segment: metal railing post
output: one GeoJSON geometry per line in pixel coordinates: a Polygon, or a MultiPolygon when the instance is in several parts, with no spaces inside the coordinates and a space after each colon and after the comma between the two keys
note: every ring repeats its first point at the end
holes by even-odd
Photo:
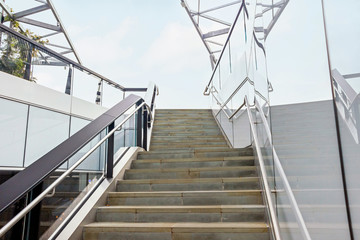
{"type": "Polygon", "coordinates": [[[142,146],[146,151],[147,149],[147,138],[148,122],[148,113],[146,109],[144,109],[143,116],[143,125],[142,123],[143,131],[143,139],[142,146]]]}
{"type": "MultiPolygon", "coordinates": [[[[136,118],[136,146],[141,147],[142,147],[142,108],[141,108],[137,111],[136,118]]],[[[141,103],[141,102],[136,104],[137,108],[141,103]]]]}
{"type": "MultiPolygon", "coordinates": [[[[38,204],[27,214],[25,222],[25,239],[31,240],[35,240],[39,239],[40,225],[40,220],[42,204],[41,205],[41,202],[38,204]]],[[[31,191],[28,195],[28,202],[30,202],[41,194],[43,186],[43,182],[42,182],[31,191]]]]}
{"type": "MultiPolygon", "coordinates": [[[[108,178],[112,178],[113,176],[113,166],[114,148],[114,134],[116,133],[114,133],[108,138],[107,145],[107,162],[106,177],[108,178]]],[[[109,125],[108,130],[108,132],[110,132],[114,129],[115,123],[113,122],[109,125]]]]}

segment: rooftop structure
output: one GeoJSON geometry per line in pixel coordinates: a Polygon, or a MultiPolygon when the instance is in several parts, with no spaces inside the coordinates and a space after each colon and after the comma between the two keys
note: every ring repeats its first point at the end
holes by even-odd
{"type": "MultiPolygon", "coordinates": [[[[202,43],[210,57],[212,72],[200,94],[210,102],[208,109],[159,109],[157,105],[158,95],[173,94],[170,89],[163,87],[153,79],[144,87],[130,87],[83,66],[52,2],[47,0],[14,12],[1,1],[3,16],[0,26],[0,133],[0,239],[191,239],[323,240],[360,239],[359,183],[360,127],[359,48],[352,42],[359,34],[356,28],[359,21],[356,3],[323,1],[272,1],[248,0],[234,1],[180,0],[179,4],[200,38],[192,40],[202,43]],[[29,25],[44,28],[54,32],[38,35],[26,30],[29,25]],[[32,17],[47,10],[56,22],[52,23],[32,17]],[[65,46],[53,43],[49,37],[61,34],[65,37],[65,46]],[[48,77],[59,83],[55,88],[45,84],[48,77]],[[347,13],[345,18],[338,18],[339,14],[347,13]],[[48,37],[50,41],[40,41],[48,37]]],[[[190,98],[185,92],[183,98],[190,98]]]]}

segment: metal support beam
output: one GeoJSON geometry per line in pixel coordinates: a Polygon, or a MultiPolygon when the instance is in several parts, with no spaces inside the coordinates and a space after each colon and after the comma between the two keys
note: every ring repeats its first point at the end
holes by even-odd
{"type": "Polygon", "coordinates": [[[56,25],[49,24],[39,21],[27,18],[18,18],[17,21],[28,24],[39,27],[54,31],[60,32],[61,30],[62,29],[58,26],[54,26],[56,25]]]}
{"type": "Polygon", "coordinates": [[[49,9],[49,6],[46,4],[43,5],[29,9],[13,14],[13,18],[16,19],[20,18],[37,13],[44,11],[49,9]]]}
{"type": "Polygon", "coordinates": [[[242,0],[237,0],[239,1],[235,1],[230,3],[225,4],[209,9],[199,12],[199,14],[203,14],[209,12],[221,9],[227,7],[237,4],[242,3],[242,0]]]}
{"type": "Polygon", "coordinates": [[[51,0],[46,0],[48,5],[50,6],[51,11],[52,11],[54,16],[59,24],[60,27],[62,32],[63,32],[66,39],[68,43],[73,50],[75,56],[79,64],[82,64],[81,60],[75,49],[75,48],[61,20],[58,13],[57,12],[51,0]]]}
{"type": "MultiPolygon", "coordinates": [[[[35,0],[35,2],[43,3],[42,5],[33,7],[13,14],[11,8],[6,5],[4,0],[0,0],[0,6],[9,17],[22,23],[23,23],[53,31],[38,38],[40,39],[52,36],[61,33],[63,33],[69,47],[66,48],[72,51],[61,54],[73,53],[78,63],[81,64],[81,61],[69,37],[67,32],[64,27],[63,23],[62,23],[58,14],[51,0],[35,0]],[[40,19],[35,20],[32,18],[26,18],[27,16],[31,16],[36,14],[47,10],[51,10],[52,14],[55,19],[57,24],[55,25],[48,23],[49,19],[47,18],[41,18],[44,20],[38,20],[40,19]]],[[[20,28],[23,31],[25,31],[21,25],[20,28]]],[[[51,44],[58,45],[52,42],[51,44]]]]}
{"type": "Polygon", "coordinates": [[[217,31],[212,31],[202,35],[203,39],[211,38],[217,36],[223,35],[228,33],[230,29],[231,28],[223,28],[225,29],[215,30],[217,31]]]}

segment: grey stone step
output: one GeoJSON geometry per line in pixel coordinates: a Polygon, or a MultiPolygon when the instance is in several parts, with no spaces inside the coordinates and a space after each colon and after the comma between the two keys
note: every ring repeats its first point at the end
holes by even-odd
{"type": "Polygon", "coordinates": [[[162,146],[153,146],[151,147],[151,151],[156,151],[160,152],[161,151],[166,152],[170,152],[180,150],[194,149],[195,150],[210,150],[219,149],[228,148],[227,144],[223,143],[225,144],[218,145],[220,144],[216,145],[215,144],[208,146],[210,145],[176,145],[174,144],[170,146],[166,146],[160,145],[162,146]]]}
{"type": "Polygon", "coordinates": [[[269,240],[268,226],[264,223],[184,223],[132,223],[105,222],[101,223],[92,223],[85,226],[83,233],[83,238],[87,240],[100,239],[123,239],[142,240],[146,239],[167,240],[178,240],[182,239],[191,240],[253,240],[269,240]]]}
{"type": "Polygon", "coordinates": [[[151,147],[158,146],[167,146],[172,145],[174,146],[187,144],[185,145],[209,145],[226,144],[226,141],[222,138],[218,137],[218,138],[211,139],[213,138],[206,138],[202,137],[198,139],[188,139],[190,138],[182,139],[173,139],[171,142],[171,138],[169,138],[165,140],[160,140],[156,138],[152,139],[151,143],[151,147]]]}
{"type": "Polygon", "coordinates": [[[260,189],[259,181],[258,177],[243,177],[241,178],[238,177],[234,178],[208,178],[166,179],[144,179],[122,180],[118,181],[117,186],[117,191],[135,192],[140,191],[199,191],[218,190],[216,191],[225,190],[245,190],[260,189]]]}
{"type": "Polygon", "coordinates": [[[96,221],[101,222],[176,222],[265,222],[265,210],[263,205],[209,205],[207,206],[113,206],[99,207],[97,210],[96,221]]]}
{"type": "Polygon", "coordinates": [[[176,129],[181,130],[185,130],[204,129],[204,130],[211,129],[218,129],[218,127],[216,123],[215,122],[211,124],[200,124],[202,123],[192,124],[183,125],[175,124],[163,124],[159,125],[159,124],[154,125],[153,131],[162,130],[172,130],[176,129]]]}
{"type": "Polygon", "coordinates": [[[198,206],[207,205],[262,205],[261,190],[219,190],[217,191],[171,191],[149,192],[110,192],[108,195],[107,204],[110,206],[115,206],[119,205],[124,206],[152,206],[161,205],[165,206],[169,205],[176,206],[187,206],[198,205],[198,206]]]}
{"type": "Polygon", "coordinates": [[[256,176],[256,166],[232,166],[230,167],[213,167],[191,168],[180,168],[146,169],[130,169],[126,170],[124,179],[174,179],[181,178],[179,179],[196,178],[209,178],[242,177],[247,177],[256,176]]]}
{"type": "Polygon", "coordinates": [[[152,132],[152,136],[154,137],[161,136],[175,136],[179,137],[186,136],[195,136],[193,135],[200,136],[212,136],[216,135],[218,136],[222,136],[222,134],[220,130],[216,129],[217,130],[205,131],[198,130],[194,131],[168,131],[152,132]]]}
{"type": "Polygon", "coordinates": [[[177,123],[173,122],[164,120],[156,120],[155,118],[154,127],[186,127],[201,126],[206,127],[211,126],[218,127],[216,121],[199,121],[193,122],[195,121],[181,122],[182,123],[176,122],[177,123]]]}
{"type": "Polygon", "coordinates": [[[211,142],[197,142],[195,141],[191,142],[187,142],[183,141],[185,142],[177,142],[157,143],[152,143],[151,146],[151,150],[161,149],[168,148],[201,148],[220,147],[224,148],[228,147],[227,143],[225,141],[211,142]]]}
{"type": "Polygon", "coordinates": [[[193,113],[195,112],[206,113],[210,112],[211,114],[212,110],[210,109],[156,109],[156,113],[182,113],[186,112],[193,113]]]}
{"type": "Polygon", "coordinates": [[[132,163],[132,169],[149,169],[160,168],[195,167],[209,167],[232,166],[254,166],[254,156],[249,156],[247,157],[236,157],[202,158],[198,158],[176,159],[156,159],[134,160],[132,163]]]}
{"type": "Polygon", "coordinates": [[[220,149],[205,150],[199,149],[194,149],[188,148],[190,149],[180,150],[174,150],[170,152],[156,151],[145,152],[141,152],[137,155],[138,159],[152,159],[156,158],[160,159],[169,158],[193,158],[214,157],[218,157],[243,156],[252,156],[254,151],[250,148],[246,149],[232,149],[228,148],[220,149]]]}
{"type": "Polygon", "coordinates": [[[192,118],[186,117],[179,118],[175,117],[155,117],[155,121],[154,123],[155,125],[164,123],[167,124],[171,123],[172,124],[184,124],[195,123],[208,124],[212,123],[211,124],[217,123],[216,122],[214,118],[198,117],[190,117],[192,118]]]}
{"type": "Polygon", "coordinates": [[[195,141],[201,141],[205,142],[210,141],[216,141],[220,140],[224,141],[224,139],[223,135],[191,135],[187,136],[160,136],[152,137],[151,144],[154,142],[162,142],[166,141],[171,142],[176,142],[195,141]]]}

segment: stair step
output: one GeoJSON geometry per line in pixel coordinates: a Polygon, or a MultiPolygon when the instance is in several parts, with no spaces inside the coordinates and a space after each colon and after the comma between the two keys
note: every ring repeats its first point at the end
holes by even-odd
{"type": "Polygon", "coordinates": [[[154,127],[190,127],[201,126],[205,127],[210,126],[216,127],[218,126],[216,122],[217,121],[206,121],[188,122],[181,122],[175,123],[163,120],[161,120],[155,119],[155,123],[154,127]]]}
{"type": "Polygon", "coordinates": [[[137,192],[138,191],[194,191],[203,190],[201,191],[210,190],[244,190],[259,189],[259,181],[258,177],[243,177],[241,178],[238,177],[234,178],[198,178],[176,179],[142,179],[124,180],[118,181],[117,186],[117,191],[137,192]]]}
{"type": "Polygon", "coordinates": [[[174,159],[154,159],[134,160],[132,163],[132,169],[141,169],[172,168],[193,167],[191,168],[198,167],[209,167],[232,166],[254,166],[254,156],[248,156],[246,157],[237,157],[201,158],[174,159]]]}
{"type": "Polygon", "coordinates": [[[263,205],[207,205],[202,206],[115,206],[99,207],[97,210],[96,221],[101,222],[256,222],[265,221],[265,210],[263,205]]]}
{"type": "Polygon", "coordinates": [[[195,135],[197,136],[201,136],[205,137],[208,136],[212,136],[216,135],[218,136],[222,136],[222,134],[220,130],[202,131],[198,130],[200,131],[176,131],[156,132],[152,132],[152,137],[165,136],[171,136],[178,137],[189,136],[191,137],[195,135]]]}
{"type": "Polygon", "coordinates": [[[227,147],[229,146],[225,143],[221,144],[214,145],[216,144],[210,145],[184,145],[186,144],[180,145],[156,145],[151,147],[151,151],[172,151],[181,150],[192,149],[197,150],[201,149],[206,150],[218,149],[222,149],[227,147]]]}
{"type": "Polygon", "coordinates": [[[219,129],[215,121],[214,123],[202,124],[204,123],[192,124],[170,124],[171,123],[163,124],[158,124],[154,126],[153,131],[162,130],[175,130],[173,129],[181,130],[185,130],[208,129],[219,129]]]}
{"type": "Polygon", "coordinates": [[[160,136],[152,137],[151,144],[155,143],[172,142],[180,142],[182,143],[188,141],[210,142],[213,141],[225,141],[223,136],[221,135],[201,135],[203,136],[196,135],[192,135],[190,136],[160,136]]]}
{"type": "Polygon", "coordinates": [[[185,158],[218,157],[224,157],[244,155],[245,156],[253,155],[253,151],[251,148],[245,149],[232,149],[228,148],[218,149],[196,149],[188,148],[186,149],[177,150],[173,150],[170,152],[158,151],[140,152],[138,155],[138,159],[144,159],[157,158],[161,159],[168,158],[185,158]]]}
{"type": "Polygon", "coordinates": [[[125,175],[125,179],[175,179],[182,178],[180,179],[193,178],[209,178],[232,177],[248,177],[256,175],[256,170],[255,166],[232,166],[230,167],[214,167],[192,168],[176,168],[154,169],[130,169],[126,170],[125,175]]]}
{"type": "Polygon", "coordinates": [[[223,139],[208,139],[194,140],[189,139],[183,140],[178,140],[176,141],[174,140],[170,142],[170,141],[163,140],[161,141],[153,139],[154,141],[151,142],[151,148],[155,147],[159,147],[159,146],[163,147],[176,146],[187,146],[191,148],[191,146],[203,146],[222,145],[226,145],[226,141],[223,139]]]}
{"type": "Polygon", "coordinates": [[[226,240],[230,239],[235,240],[269,240],[268,227],[264,222],[251,223],[245,222],[247,223],[169,223],[165,222],[161,223],[133,223],[111,222],[99,222],[89,224],[84,227],[83,238],[88,240],[97,239],[127,239],[138,240],[143,239],[170,240],[178,240],[182,239],[193,240],[226,240]]]}

